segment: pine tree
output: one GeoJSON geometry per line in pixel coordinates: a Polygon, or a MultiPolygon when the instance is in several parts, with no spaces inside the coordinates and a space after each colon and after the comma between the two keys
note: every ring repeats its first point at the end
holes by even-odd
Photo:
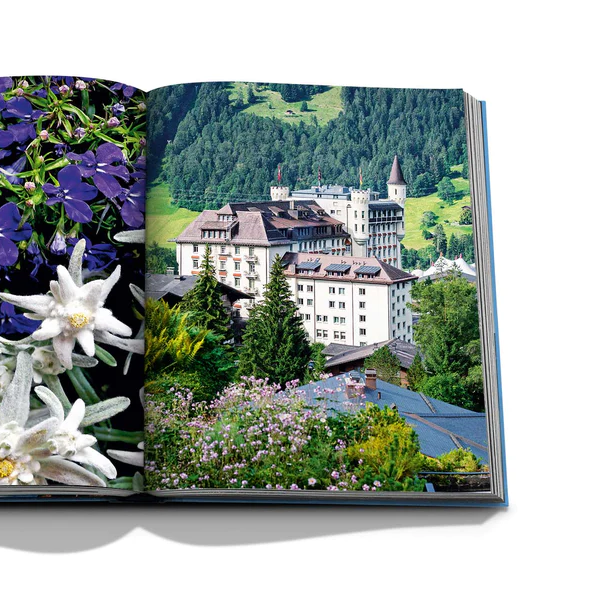
{"type": "Polygon", "coordinates": [[[210,247],[206,245],[199,276],[193,288],[184,295],[181,304],[183,310],[192,314],[192,319],[195,325],[201,328],[213,331],[216,335],[223,336],[225,341],[232,339],[233,335],[230,325],[230,317],[223,303],[219,285],[215,276],[215,269],[211,258],[210,247]]]}
{"type": "Polygon", "coordinates": [[[419,390],[421,383],[427,378],[427,374],[423,365],[423,362],[419,353],[417,353],[414,359],[412,364],[407,371],[407,378],[409,389],[415,391],[419,390]]]}
{"type": "Polygon", "coordinates": [[[442,225],[438,224],[435,228],[434,233],[434,245],[436,249],[436,252],[446,255],[447,251],[447,239],[446,234],[442,225]]]}
{"type": "Polygon", "coordinates": [[[383,381],[397,385],[401,384],[401,364],[397,356],[392,353],[387,345],[376,351],[366,359],[364,364],[365,368],[371,368],[377,370],[377,378],[383,381]]]}
{"type": "Polygon", "coordinates": [[[240,355],[238,376],[268,377],[270,381],[282,384],[295,379],[303,379],[306,373],[308,363],[311,358],[311,348],[301,319],[297,313],[297,307],[292,299],[290,289],[286,280],[281,258],[278,254],[271,268],[270,279],[265,288],[264,301],[254,307],[251,311],[243,338],[242,350],[240,355]]]}

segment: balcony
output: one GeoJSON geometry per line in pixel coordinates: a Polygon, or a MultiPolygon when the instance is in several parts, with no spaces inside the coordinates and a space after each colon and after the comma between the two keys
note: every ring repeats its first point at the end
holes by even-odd
{"type": "Polygon", "coordinates": [[[246,286],[243,289],[244,292],[250,295],[256,296],[259,294],[259,290],[256,288],[251,288],[246,286]]]}
{"type": "Polygon", "coordinates": [[[244,271],[244,276],[246,276],[248,278],[258,279],[258,273],[255,271],[244,271]]]}
{"type": "Polygon", "coordinates": [[[258,264],[258,257],[255,255],[245,255],[244,258],[247,262],[253,262],[257,264],[258,264]]]}

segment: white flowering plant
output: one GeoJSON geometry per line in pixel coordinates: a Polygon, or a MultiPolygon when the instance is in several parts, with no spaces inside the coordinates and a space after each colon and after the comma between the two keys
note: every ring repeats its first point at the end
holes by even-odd
{"type": "MultiPolygon", "coordinates": [[[[122,274],[118,265],[111,273],[93,273],[93,279],[83,270],[82,261],[86,246],[84,239],[75,244],[68,266],[58,265],[55,280],[51,281],[47,294],[22,295],[0,292],[0,300],[25,310],[24,316],[40,324],[31,334],[21,339],[0,338],[0,485],[45,485],[56,484],[143,489],[142,475],[131,467],[143,467],[143,449],[127,450],[128,446],[137,447],[143,440],[141,415],[137,432],[114,427],[113,418],[132,424],[126,412],[132,404],[124,394],[105,399],[106,393],[115,385],[105,383],[104,371],[100,377],[94,377],[96,369],[104,370],[118,367],[119,361],[111,352],[123,357],[121,373],[124,381],[138,379],[127,372],[133,356],[143,354],[143,320],[135,337],[131,327],[117,318],[106,303],[122,274]],[[112,454],[123,469],[118,469],[108,457],[112,454]],[[113,450],[107,452],[108,443],[113,450]],[[126,474],[118,476],[124,468],[126,474]]],[[[130,283],[130,311],[139,319],[144,319],[133,304],[143,302],[143,294],[139,287],[130,283]]]]}

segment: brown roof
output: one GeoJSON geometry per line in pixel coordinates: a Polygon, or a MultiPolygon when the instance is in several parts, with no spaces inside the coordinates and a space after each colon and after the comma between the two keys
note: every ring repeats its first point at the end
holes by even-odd
{"type": "Polygon", "coordinates": [[[286,252],[282,260],[287,263],[286,274],[293,277],[317,279],[325,279],[337,281],[359,281],[357,282],[388,284],[417,280],[418,277],[403,271],[384,262],[375,257],[363,257],[343,256],[323,254],[286,252]],[[321,266],[309,275],[296,273],[296,265],[306,262],[313,262],[317,260],[321,266]],[[359,278],[355,272],[362,266],[378,267],[380,271],[372,278],[359,278]],[[343,275],[329,275],[326,270],[327,266],[340,264],[349,265],[350,269],[343,275]]]}
{"type": "Polygon", "coordinates": [[[406,183],[404,179],[397,155],[395,155],[389,179],[387,183],[395,185],[405,185],[406,183]]]}

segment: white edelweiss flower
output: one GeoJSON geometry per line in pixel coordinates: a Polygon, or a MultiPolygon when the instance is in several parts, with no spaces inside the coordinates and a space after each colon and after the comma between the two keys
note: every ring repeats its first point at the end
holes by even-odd
{"type": "Polygon", "coordinates": [[[58,375],[63,373],[67,370],[60,362],[55,352],[49,347],[36,347],[32,353],[33,367],[34,371],[33,376],[34,383],[39,384],[42,382],[43,375],[58,375]]]}
{"type": "Polygon", "coordinates": [[[108,449],[107,454],[112,458],[121,462],[131,465],[139,467],[144,467],[144,442],[140,442],[136,447],[142,451],[137,452],[133,451],[128,451],[114,450],[108,449]]]}
{"type": "MultiPolygon", "coordinates": [[[[54,351],[62,366],[70,370],[73,366],[72,354],[76,340],[88,357],[95,356],[95,340],[121,347],[126,341],[116,336],[132,336],[132,329],[114,317],[109,309],[104,308],[104,303],[108,295],[120,277],[120,265],[106,280],[95,280],[82,285],[81,278],[81,251],[72,255],[78,259],[72,261],[68,271],[63,265],[57,267],[58,281],[50,281],[50,294],[43,295],[21,296],[0,292],[0,298],[32,312],[26,314],[29,318],[42,321],[41,325],[31,336],[35,341],[52,340],[54,351]]],[[[86,242],[80,241],[75,248],[79,245],[86,242]]]]}
{"type": "MultiPolygon", "coordinates": [[[[69,485],[106,486],[105,482],[100,478],[83,467],[73,461],[73,456],[69,458],[57,453],[59,444],[51,438],[71,431],[72,423],[77,422],[77,412],[73,417],[70,423],[64,424],[69,418],[62,420],[56,417],[50,409],[51,417],[28,428],[26,426],[30,410],[30,393],[33,369],[31,355],[22,351],[17,357],[17,363],[13,379],[0,400],[0,485],[47,485],[48,480],[69,485]]],[[[91,440],[87,439],[79,445],[84,445],[91,440]]]]}

